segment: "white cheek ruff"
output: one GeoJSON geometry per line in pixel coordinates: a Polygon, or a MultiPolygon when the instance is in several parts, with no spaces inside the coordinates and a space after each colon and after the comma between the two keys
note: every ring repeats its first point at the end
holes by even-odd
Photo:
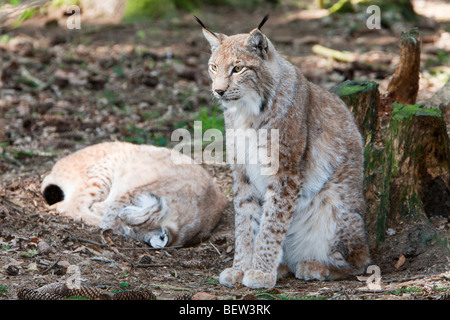
{"type": "MultiPolygon", "coordinates": [[[[253,91],[254,90],[250,90],[244,94],[241,99],[235,100],[220,100],[225,110],[228,112],[234,113],[233,118],[234,116],[235,120],[242,117],[246,118],[250,116],[255,116],[259,114],[262,103],[262,99],[257,92],[253,91]]],[[[234,127],[239,128],[236,124],[234,127]]]]}

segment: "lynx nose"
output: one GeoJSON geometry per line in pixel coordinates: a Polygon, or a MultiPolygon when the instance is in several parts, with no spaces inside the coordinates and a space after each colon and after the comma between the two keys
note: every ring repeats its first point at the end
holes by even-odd
{"type": "Polygon", "coordinates": [[[225,92],[225,90],[218,89],[214,91],[218,94],[218,95],[223,96],[225,92]]]}

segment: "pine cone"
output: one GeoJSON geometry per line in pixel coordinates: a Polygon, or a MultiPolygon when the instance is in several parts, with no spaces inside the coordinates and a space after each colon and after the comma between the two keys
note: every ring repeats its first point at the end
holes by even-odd
{"type": "Polygon", "coordinates": [[[24,288],[20,290],[19,290],[17,294],[18,299],[21,300],[60,300],[63,298],[60,296],[55,294],[49,293],[41,293],[36,290],[24,288]]]}
{"type": "Polygon", "coordinates": [[[177,295],[174,299],[175,300],[192,300],[193,293],[189,292],[183,292],[185,293],[181,293],[177,295]]]}
{"type": "Polygon", "coordinates": [[[75,288],[69,289],[65,283],[61,289],[61,294],[63,297],[78,296],[85,296],[90,298],[91,299],[100,299],[105,298],[105,294],[104,294],[103,290],[100,289],[95,287],[84,286],[77,289],[75,288]]]}
{"type": "Polygon", "coordinates": [[[114,294],[112,299],[115,300],[156,300],[156,298],[154,294],[150,291],[145,290],[141,291],[133,290],[129,290],[131,291],[125,291],[119,292],[114,294]]]}
{"type": "Polygon", "coordinates": [[[204,261],[196,260],[185,260],[180,262],[180,265],[184,268],[202,269],[206,269],[207,266],[205,262],[204,261]]]}

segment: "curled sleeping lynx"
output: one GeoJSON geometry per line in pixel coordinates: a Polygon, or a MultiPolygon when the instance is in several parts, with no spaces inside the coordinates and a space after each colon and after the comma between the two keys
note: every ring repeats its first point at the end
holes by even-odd
{"type": "Polygon", "coordinates": [[[46,201],[62,214],[105,229],[111,229],[126,236],[147,243],[153,247],[182,246],[208,237],[219,221],[226,204],[226,199],[207,172],[200,165],[189,164],[190,158],[181,154],[177,156],[186,158],[185,164],[174,164],[171,160],[171,149],[146,145],[138,145],[122,142],[107,142],[85,148],[59,160],[42,182],[41,190],[46,201]]]}
{"type": "Polygon", "coordinates": [[[226,129],[278,129],[278,141],[272,141],[269,134],[266,145],[259,143],[257,148],[270,148],[272,143],[278,143],[279,153],[279,170],[271,175],[260,174],[265,163],[249,164],[232,164],[235,217],[235,254],[232,266],[221,272],[219,282],[227,287],[239,283],[252,288],[273,287],[278,277],[290,270],[297,278],[326,280],[337,279],[364,272],[369,260],[368,246],[364,226],[365,204],[363,193],[363,152],[362,139],[352,115],[344,103],[335,95],[307,81],[301,71],[280,56],[269,39],[260,30],[267,19],[267,15],[258,27],[249,33],[230,36],[210,31],[196,18],[203,28],[203,33],[210,45],[209,74],[212,80],[212,93],[222,104],[224,111],[226,129]]]}

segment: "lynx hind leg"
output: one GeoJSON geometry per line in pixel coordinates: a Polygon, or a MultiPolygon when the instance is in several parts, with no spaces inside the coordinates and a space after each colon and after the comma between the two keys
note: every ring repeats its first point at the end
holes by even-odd
{"type": "Polygon", "coordinates": [[[328,264],[315,261],[300,261],[296,266],[296,272],[295,274],[296,278],[306,280],[334,280],[343,279],[349,277],[350,273],[345,268],[341,268],[328,264]]]}
{"type": "MultiPolygon", "coordinates": [[[[338,236],[342,236],[341,237],[337,245],[333,246],[327,262],[320,262],[312,260],[308,261],[308,260],[298,262],[296,266],[295,275],[298,279],[310,280],[314,279],[319,280],[337,280],[347,278],[350,276],[364,273],[365,269],[369,262],[369,251],[367,241],[363,230],[362,228],[353,234],[346,234],[343,238],[341,232],[338,232],[338,236]]],[[[346,228],[344,233],[348,233],[350,228],[346,228]]]]}
{"type": "Polygon", "coordinates": [[[169,209],[164,199],[152,194],[140,194],[132,204],[111,206],[106,214],[104,215],[101,227],[105,229],[112,229],[122,233],[127,238],[132,238],[158,248],[166,246],[170,241],[171,236],[168,230],[161,228],[160,223],[163,218],[167,215],[169,209]]]}
{"type": "Polygon", "coordinates": [[[353,266],[347,263],[341,266],[337,266],[332,264],[314,261],[301,261],[297,263],[296,268],[295,274],[296,278],[306,280],[338,280],[347,278],[354,275],[362,274],[365,270],[368,260],[366,259],[365,261],[357,266],[353,266]]]}

